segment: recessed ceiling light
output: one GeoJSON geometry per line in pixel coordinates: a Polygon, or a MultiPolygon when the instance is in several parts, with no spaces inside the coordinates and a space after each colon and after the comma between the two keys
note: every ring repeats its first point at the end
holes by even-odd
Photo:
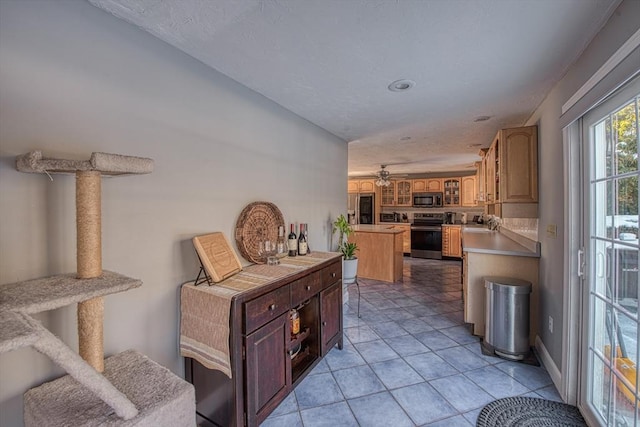
{"type": "Polygon", "coordinates": [[[474,122],[481,122],[489,120],[492,117],[488,116],[479,116],[474,119],[474,122]]]}
{"type": "Polygon", "coordinates": [[[415,82],[411,80],[403,79],[392,82],[387,88],[391,91],[397,92],[401,92],[409,90],[413,87],[415,86],[415,82]]]}
{"type": "Polygon", "coordinates": [[[411,137],[410,136],[406,136],[399,139],[402,141],[412,140],[411,139],[411,137]]]}
{"type": "Polygon", "coordinates": [[[472,148],[481,146],[483,144],[477,143],[473,143],[475,144],[471,144],[467,145],[467,147],[472,148]]]}

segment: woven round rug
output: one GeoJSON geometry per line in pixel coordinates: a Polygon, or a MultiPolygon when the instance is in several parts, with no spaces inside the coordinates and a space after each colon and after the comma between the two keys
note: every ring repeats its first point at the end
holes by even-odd
{"type": "Polygon", "coordinates": [[[533,427],[542,426],[546,427],[557,426],[588,426],[576,407],[562,403],[539,398],[525,397],[508,397],[491,402],[482,409],[478,417],[476,427],[533,427]]]}

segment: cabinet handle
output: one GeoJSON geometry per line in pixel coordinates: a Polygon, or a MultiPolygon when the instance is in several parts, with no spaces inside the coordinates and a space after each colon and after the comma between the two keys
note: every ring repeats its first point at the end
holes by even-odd
{"type": "Polygon", "coordinates": [[[276,304],[272,304],[268,307],[269,311],[274,311],[276,307],[276,304]]]}
{"type": "Polygon", "coordinates": [[[336,277],[336,273],[334,272],[332,272],[331,275],[332,278],[335,278],[336,277]]]}
{"type": "Polygon", "coordinates": [[[327,322],[325,321],[323,321],[322,324],[322,326],[327,326],[327,322]]]}
{"type": "Polygon", "coordinates": [[[312,290],[311,289],[311,286],[309,285],[308,285],[304,288],[308,291],[312,290]]]}

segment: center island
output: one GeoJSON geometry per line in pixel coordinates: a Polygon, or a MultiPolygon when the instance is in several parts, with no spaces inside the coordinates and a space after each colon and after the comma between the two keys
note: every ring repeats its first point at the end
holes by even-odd
{"type": "Polygon", "coordinates": [[[349,242],[353,242],[357,244],[358,248],[356,255],[358,259],[358,266],[357,273],[358,277],[390,282],[400,281],[403,273],[403,230],[391,228],[387,225],[354,225],[353,232],[349,237],[349,242]]]}

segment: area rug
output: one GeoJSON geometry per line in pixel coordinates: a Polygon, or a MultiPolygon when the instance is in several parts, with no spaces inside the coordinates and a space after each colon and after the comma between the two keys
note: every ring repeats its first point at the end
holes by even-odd
{"type": "Polygon", "coordinates": [[[476,427],[535,427],[542,426],[546,427],[565,426],[569,427],[578,426],[587,426],[578,409],[574,406],[544,399],[528,397],[508,397],[491,402],[482,409],[478,417],[476,427]]]}

